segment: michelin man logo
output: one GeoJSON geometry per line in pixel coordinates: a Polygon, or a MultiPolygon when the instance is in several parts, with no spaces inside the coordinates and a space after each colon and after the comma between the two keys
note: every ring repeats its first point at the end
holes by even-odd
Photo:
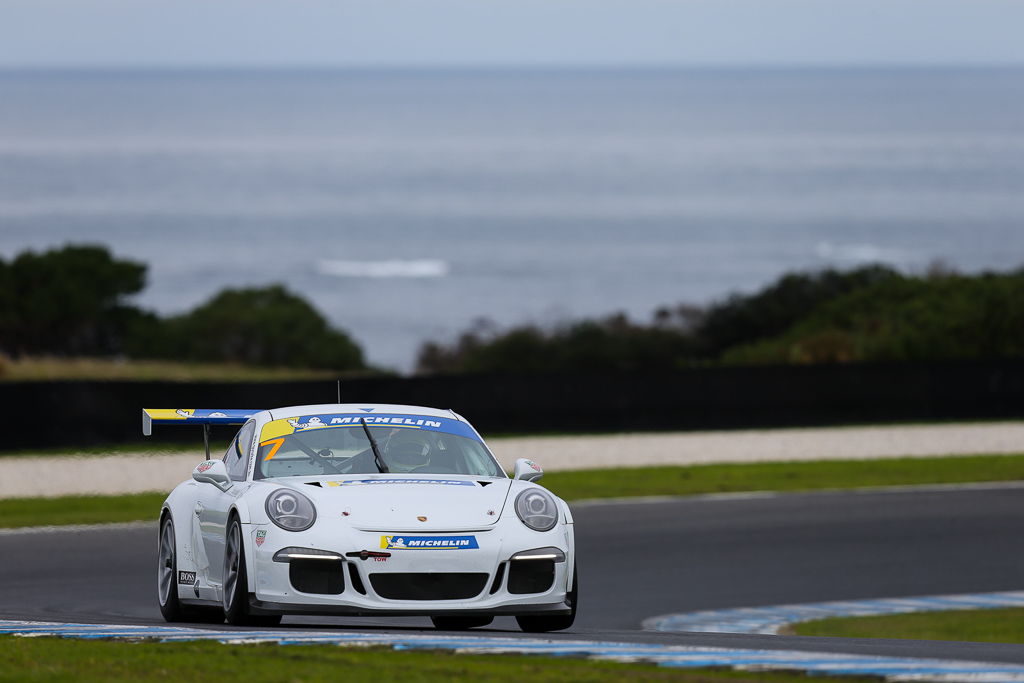
{"type": "Polygon", "coordinates": [[[317,416],[312,416],[307,419],[305,423],[299,421],[303,418],[293,419],[288,419],[287,421],[296,431],[300,431],[328,426],[317,416]]]}

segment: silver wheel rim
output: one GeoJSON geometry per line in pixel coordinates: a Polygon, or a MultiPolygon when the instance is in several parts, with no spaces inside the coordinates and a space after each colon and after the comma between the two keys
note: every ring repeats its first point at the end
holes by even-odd
{"type": "Polygon", "coordinates": [[[158,588],[160,604],[167,605],[174,579],[174,537],[172,524],[168,518],[165,522],[161,531],[159,552],[158,577],[158,588]]]}
{"type": "Polygon", "coordinates": [[[226,546],[224,586],[224,610],[229,610],[234,601],[238,580],[240,564],[240,532],[237,524],[232,524],[229,530],[226,546]]]}

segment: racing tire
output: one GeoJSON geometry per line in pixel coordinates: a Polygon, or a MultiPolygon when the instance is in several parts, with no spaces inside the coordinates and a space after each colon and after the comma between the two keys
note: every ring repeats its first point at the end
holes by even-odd
{"type": "Polygon", "coordinates": [[[440,616],[436,617],[430,617],[434,627],[439,630],[452,631],[461,631],[476,627],[488,626],[493,620],[493,617],[486,616],[480,617],[449,617],[440,616]]]}
{"type": "Polygon", "coordinates": [[[573,587],[569,592],[567,596],[571,609],[571,613],[567,615],[520,615],[515,617],[521,630],[530,633],[540,633],[568,629],[573,625],[576,616],[578,596],[578,573],[574,563],[573,578],[573,587]]]}
{"type": "Polygon", "coordinates": [[[231,516],[226,533],[225,546],[223,580],[223,615],[228,623],[237,626],[256,626],[267,627],[280,625],[281,615],[255,615],[250,613],[247,570],[241,524],[237,516],[231,516]]]}
{"type": "Polygon", "coordinates": [[[183,622],[202,623],[223,623],[223,614],[220,609],[187,605],[181,604],[178,593],[178,572],[176,558],[176,545],[173,521],[168,513],[162,518],[159,534],[157,580],[157,593],[159,608],[165,621],[173,623],[183,622]]]}

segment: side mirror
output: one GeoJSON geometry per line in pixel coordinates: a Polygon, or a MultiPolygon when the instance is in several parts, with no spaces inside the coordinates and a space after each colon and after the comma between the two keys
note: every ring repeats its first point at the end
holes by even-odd
{"type": "Polygon", "coordinates": [[[192,473],[192,477],[196,482],[212,484],[223,491],[225,491],[232,486],[232,482],[228,474],[223,461],[217,460],[207,460],[196,466],[192,473]]]}
{"type": "Polygon", "coordinates": [[[514,468],[514,479],[529,481],[535,481],[540,479],[543,475],[543,470],[540,465],[529,459],[520,458],[516,460],[514,468]]]}

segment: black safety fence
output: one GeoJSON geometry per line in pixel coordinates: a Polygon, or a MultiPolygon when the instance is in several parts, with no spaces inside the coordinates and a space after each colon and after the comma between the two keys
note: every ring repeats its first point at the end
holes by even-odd
{"type": "MultiPolygon", "coordinates": [[[[1024,360],[968,363],[700,368],[655,374],[465,375],[402,378],[378,377],[342,380],[341,402],[397,403],[449,408],[461,413],[485,434],[595,432],[635,430],[690,430],[804,426],[944,420],[1014,419],[1024,417],[1024,364],[1024,360]]],[[[262,408],[336,402],[338,389],[334,380],[291,382],[217,383],[71,381],[0,383],[0,404],[4,425],[0,451],[53,447],[81,447],[105,444],[141,442],[141,408],[262,408]]],[[[154,437],[162,441],[196,442],[200,435],[187,428],[156,427],[154,437]]],[[[214,443],[227,440],[233,428],[214,432],[214,443]]]]}

